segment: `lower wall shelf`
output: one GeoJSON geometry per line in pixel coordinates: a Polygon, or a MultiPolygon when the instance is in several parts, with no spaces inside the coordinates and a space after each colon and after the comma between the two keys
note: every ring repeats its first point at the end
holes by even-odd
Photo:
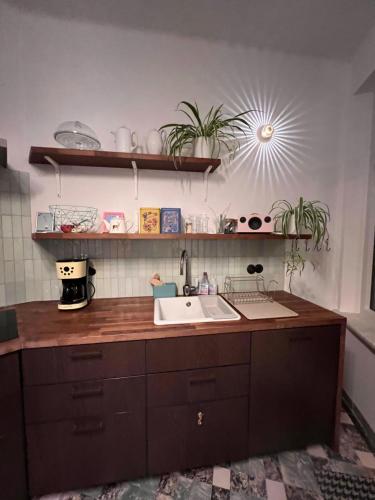
{"type": "MultiPolygon", "coordinates": [[[[296,235],[288,235],[287,237],[280,234],[268,233],[247,233],[225,234],[194,233],[162,234],[114,233],[53,233],[55,232],[45,233],[32,233],[32,240],[92,240],[229,240],[274,240],[297,239],[296,235]]],[[[311,235],[301,235],[299,239],[310,239],[311,235]]]]}

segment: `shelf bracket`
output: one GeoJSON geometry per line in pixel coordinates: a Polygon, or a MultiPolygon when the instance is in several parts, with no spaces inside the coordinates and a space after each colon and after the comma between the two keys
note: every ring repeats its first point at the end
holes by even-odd
{"type": "Polygon", "coordinates": [[[137,200],[138,198],[138,170],[136,162],[133,159],[131,162],[133,170],[134,186],[134,199],[137,200]]]}
{"type": "Polygon", "coordinates": [[[46,161],[52,165],[55,171],[56,183],[57,197],[61,199],[61,172],[60,165],[54,160],[49,156],[45,155],[44,157],[46,161]]]}
{"type": "Polygon", "coordinates": [[[211,164],[205,171],[203,175],[204,175],[203,182],[204,180],[204,199],[205,203],[207,201],[208,191],[208,176],[211,171],[213,167],[211,164]]]}

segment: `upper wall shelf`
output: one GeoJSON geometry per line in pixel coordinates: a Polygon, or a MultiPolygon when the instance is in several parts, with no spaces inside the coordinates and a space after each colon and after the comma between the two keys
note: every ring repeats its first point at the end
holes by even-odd
{"type": "Polygon", "coordinates": [[[204,199],[207,200],[207,194],[208,174],[213,172],[218,168],[221,163],[220,159],[185,157],[175,158],[165,155],[158,155],[104,151],[92,151],[62,148],[40,147],[31,146],[29,154],[29,163],[40,165],[52,165],[55,169],[57,189],[57,195],[61,199],[61,172],[60,167],[68,165],[72,166],[95,167],[122,168],[133,169],[135,199],[138,199],[138,170],[177,171],[200,173],[204,173],[204,199]]]}
{"type": "MultiPolygon", "coordinates": [[[[40,232],[31,234],[34,240],[85,240],[89,239],[104,240],[192,240],[225,240],[229,241],[236,240],[275,240],[296,239],[296,235],[290,235],[286,237],[280,234],[266,233],[247,233],[225,234],[194,233],[162,234],[115,233],[61,233],[57,232],[47,233],[40,232]]],[[[311,235],[301,235],[299,239],[310,239],[311,235]]]]}
{"type": "Polygon", "coordinates": [[[137,169],[144,170],[179,171],[204,173],[211,166],[210,173],[212,173],[221,163],[220,159],[199,158],[191,157],[182,157],[175,160],[171,156],[131,153],[124,153],[108,151],[90,151],[73,149],[42,147],[31,146],[29,156],[29,163],[33,164],[46,165],[50,164],[48,157],[52,159],[60,165],[82,166],[120,168],[133,168],[132,162],[136,162],[137,169]]]}

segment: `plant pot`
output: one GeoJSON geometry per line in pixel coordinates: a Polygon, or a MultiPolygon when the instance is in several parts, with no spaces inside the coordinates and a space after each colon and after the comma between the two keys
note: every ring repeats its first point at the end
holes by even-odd
{"type": "MultiPolygon", "coordinates": [[[[296,226],[295,222],[295,218],[294,214],[292,214],[289,220],[288,229],[288,234],[293,235],[297,234],[296,226]]],[[[282,234],[281,220],[277,220],[276,222],[275,220],[274,232],[282,234]]],[[[303,225],[299,228],[299,233],[300,235],[304,235],[311,234],[311,231],[308,229],[303,225]]]]}
{"type": "MultiPolygon", "coordinates": [[[[293,234],[291,235],[297,234],[297,232],[295,221],[295,215],[293,214],[290,219],[289,224],[288,230],[288,234],[293,234]]],[[[304,235],[311,234],[311,231],[308,229],[302,224],[298,229],[299,230],[298,232],[300,235],[304,235]]]]}
{"type": "Polygon", "coordinates": [[[213,152],[214,148],[213,139],[210,137],[198,137],[195,139],[194,146],[194,157],[205,158],[212,158],[213,156],[213,152]]]}

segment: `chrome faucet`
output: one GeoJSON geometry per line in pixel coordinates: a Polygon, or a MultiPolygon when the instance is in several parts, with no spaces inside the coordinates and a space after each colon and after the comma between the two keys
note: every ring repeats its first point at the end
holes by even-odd
{"type": "Polygon", "coordinates": [[[182,276],[184,273],[184,263],[185,265],[185,283],[183,287],[183,295],[186,296],[190,296],[196,289],[197,288],[191,285],[191,280],[188,253],[186,249],[184,249],[181,254],[180,261],[180,275],[182,276]]]}

